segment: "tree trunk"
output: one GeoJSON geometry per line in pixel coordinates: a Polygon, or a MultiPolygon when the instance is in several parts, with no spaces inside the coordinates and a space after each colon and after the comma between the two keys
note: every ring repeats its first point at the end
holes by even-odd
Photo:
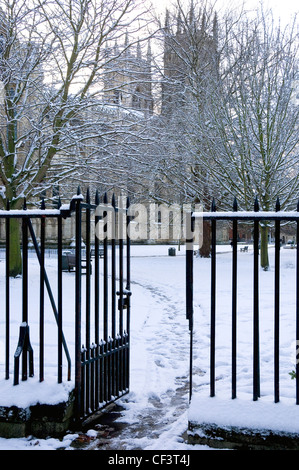
{"type": "Polygon", "coordinates": [[[11,277],[16,277],[22,273],[22,261],[20,243],[20,224],[18,219],[10,218],[10,245],[9,268],[9,273],[11,277]]]}
{"type": "Polygon", "coordinates": [[[200,248],[199,249],[199,253],[201,257],[208,258],[210,257],[211,249],[211,229],[210,222],[205,220],[203,222],[203,233],[202,244],[200,248]]]}
{"type": "Polygon", "coordinates": [[[262,225],[260,230],[261,234],[261,266],[266,272],[269,268],[269,264],[268,249],[268,226],[266,225],[262,225]]]}

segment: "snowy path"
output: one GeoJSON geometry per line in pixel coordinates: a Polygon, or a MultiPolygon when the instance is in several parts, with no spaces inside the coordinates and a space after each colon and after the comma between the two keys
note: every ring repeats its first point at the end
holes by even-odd
{"type": "Polygon", "coordinates": [[[104,425],[103,429],[103,437],[99,437],[91,443],[91,448],[112,449],[169,449],[170,443],[173,439],[173,449],[186,449],[187,445],[182,437],[187,428],[187,414],[189,391],[189,341],[188,324],[185,318],[184,277],[184,257],[178,258],[173,263],[175,270],[171,277],[171,285],[166,281],[170,278],[167,271],[172,260],[162,257],[150,262],[156,264],[155,271],[156,275],[154,279],[147,271],[143,258],[132,258],[132,278],[139,280],[131,282],[134,295],[132,302],[131,361],[131,392],[117,402],[122,408],[116,421],[108,426],[108,440],[104,425]]]}

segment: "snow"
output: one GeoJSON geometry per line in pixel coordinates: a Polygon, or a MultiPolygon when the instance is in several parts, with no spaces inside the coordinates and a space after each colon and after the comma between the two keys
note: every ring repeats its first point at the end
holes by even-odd
{"type": "MultiPolygon", "coordinates": [[[[249,244],[249,253],[238,253],[238,349],[237,400],[230,399],[231,372],[231,246],[218,246],[217,270],[216,331],[216,397],[209,398],[210,274],[210,260],[194,257],[194,292],[193,391],[192,400],[189,408],[189,339],[188,322],[185,316],[185,249],[176,247],[176,256],[168,256],[168,245],[134,245],[131,249],[132,308],[131,321],[131,371],[130,392],[118,401],[124,409],[117,421],[126,424],[121,436],[111,440],[110,448],[154,450],[209,450],[207,446],[188,445],[182,436],[187,429],[188,421],[213,422],[224,425],[235,425],[274,429],[280,431],[299,432],[299,408],[295,404],[295,381],[288,375],[295,367],[296,250],[281,250],[280,381],[281,403],[273,403],[273,321],[274,249],[270,247],[269,251],[271,268],[268,272],[260,271],[260,313],[261,397],[256,403],[252,399],[252,280],[253,251],[249,244]]],[[[45,329],[47,341],[45,355],[47,359],[44,383],[38,381],[38,285],[39,265],[33,255],[30,259],[30,278],[29,315],[30,337],[35,354],[35,377],[14,387],[11,380],[4,380],[4,331],[5,319],[4,296],[4,261],[0,262],[0,378],[0,404],[26,406],[37,402],[52,403],[65,399],[74,385],[65,378],[63,384],[56,384],[57,364],[57,331],[50,303],[46,301],[45,329]]],[[[33,436],[21,439],[0,439],[0,449],[25,450],[42,450],[69,449],[77,434],[68,434],[62,439],[37,439],[33,436]]],[[[63,330],[72,358],[74,347],[74,273],[64,273],[63,330]]],[[[11,279],[11,358],[17,345],[21,314],[21,279],[11,279]]],[[[46,258],[47,273],[55,296],[57,260],[53,254],[46,258]]],[[[96,430],[91,428],[88,432],[91,437],[96,436],[96,430]]]]}
{"type": "Polygon", "coordinates": [[[251,429],[257,431],[270,431],[282,433],[299,433],[299,407],[290,399],[284,398],[278,403],[274,405],[272,397],[265,397],[253,403],[251,395],[241,393],[239,398],[231,400],[227,397],[208,397],[197,394],[191,402],[189,413],[190,417],[194,423],[213,424],[224,428],[231,427],[236,427],[242,429],[251,429]]]}
{"type": "Polygon", "coordinates": [[[204,217],[212,219],[212,218],[232,220],[233,219],[247,219],[251,220],[256,218],[263,219],[269,219],[290,220],[294,220],[299,218],[299,213],[296,211],[276,211],[278,212],[270,211],[227,211],[207,212],[209,211],[200,212],[196,211],[191,214],[196,218],[200,218],[200,219],[204,217]]]}
{"type": "Polygon", "coordinates": [[[57,377],[48,377],[46,381],[40,383],[37,375],[28,381],[23,382],[20,380],[19,386],[12,386],[10,381],[4,379],[0,380],[0,406],[10,407],[11,406],[17,406],[21,408],[26,408],[37,403],[45,403],[50,405],[54,405],[68,401],[69,394],[73,388],[73,382],[69,382],[67,381],[62,384],[57,384],[57,377]]]}

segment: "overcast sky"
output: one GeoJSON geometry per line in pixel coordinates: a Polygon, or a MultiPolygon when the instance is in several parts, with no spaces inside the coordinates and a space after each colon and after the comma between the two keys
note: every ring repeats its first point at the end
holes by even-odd
{"type": "MultiPolygon", "coordinates": [[[[294,13],[299,13],[299,9],[298,0],[263,0],[262,2],[265,8],[265,9],[270,8],[273,12],[275,18],[280,18],[283,22],[287,22],[294,13]]],[[[231,5],[233,6],[240,7],[241,1],[239,0],[211,0],[211,3],[216,3],[216,9],[218,9],[222,6],[227,7],[231,5]]],[[[174,3],[173,0],[152,0],[152,2],[158,10],[163,12],[168,5],[169,7],[174,3]]],[[[243,0],[247,10],[248,9],[256,9],[260,4],[262,0],[243,0]]],[[[187,5],[191,1],[186,0],[187,5]]],[[[185,0],[182,0],[183,4],[185,0]]]]}

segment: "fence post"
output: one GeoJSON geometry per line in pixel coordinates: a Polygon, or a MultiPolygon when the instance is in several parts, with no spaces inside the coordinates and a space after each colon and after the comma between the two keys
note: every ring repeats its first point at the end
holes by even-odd
{"type": "MultiPolygon", "coordinates": [[[[253,297],[254,306],[253,319],[253,400],[256,401],[260,395],[259,362],[259,221],[254,219],[254,273],[253,290],[254,288],[253,297]]],[[[254,211],[259,213],[259,208],[258,199],[256,198],[254,206],[254,211]]]]}
{"type": "Polygon", "coordinates": [[[127,319],[127,326],[126,330],[127,336],[126,335],[127,343],[127,347],[126,352],[127,350],[126,374],[126,386],[129,390],[130,382],[130,317],[131,313],[130,308],[131,310],[130,302],[131,290],[130,292],[131,286],[131,281],[130,270],[131,272],[130,263],[130,241],[129,226],[131,219],[129,213],[130,201],[128,196],[126,203],[126,297],[127,319]]]}
{"type": "Polygon", "coordinates": [[[91,278],[91,269],[90,230],[91,209],[90,204],[90,193],[89,188],[87,188],[86,197],[86,232],[85,230],[86,238],[85,242],[86,246],[86,323],[85,330],[86,328],[85,341],[85,359],[87,362],[85,366],[85,382],[81,382],[85,384],[85,408],[88,410],[90,407],[90,374],[91,366],[89,362],[90,358],[90,298],[91,288],[90,284],[91,278]]]}
{"type": "MultiPolygon", "coordinates": [[[[44,294],[45,272],[45,218],[43,215],[41,218],[40,247],[40,328],[40,365],[39,369],[40,379],[41,383],[44,379],[44,294]]],[[[41,205],[41,209],[45,211],[45,203],[43,198],[41,205]]]]}
{"type": "MultiPolygon", "coordinates": [[[[58,218],[58,383],[62,383],[62,217],[61,214],[58,218]]],[[[60,197],[58,203],[59,209],[61,206],[61,202],[60,197]]]]}
{"type": "MultiPolygon", "coordinates": [[[[9,361],[10,339],[10,274],[9,270],[10,262],[9,260],[10,256],[10,218],[7,217],[6,220],[6,348],[5,371],[5,379],[8,380],[9,378],[9,361]]],[[[8,200],[6,209],[10,211],[10,204],[8,200]]]]}
{"type": "Polygon", "coordinates": [[[192,379],[193,357],[193,257],[194,257],[192,233],[194,233],[194,224],[195,220],[193,215],[190,213],[190,221],[187,220],[188,214],[186,214],[186,253],[186,318],[189,322],[190,346],[189,378],[189,401],[191,401],[192,395],[192,379]],[[188,227],[190,227],[190,238],[189,233],[188,227]]]}
{"type": "MultiPolygon", "coordinates": [[[[237,366],[237,236],[238,238],[237,231],[237,219],[233,219],[233,230],[232,251],[233,249],[232,258],[232,399],[236,398],[236,378],[237,374],[236,370],[237,366]]],[[[233,211],[235,212],[238,210],[237,201],[235,197],[233,207],[233,211]]]]}
{"type": "MultiPolygon", "coordinates": [[[[212,218],[211,225],[211,288],[211,333],[210,356],[210,396],[213,397],[215,396],[215,341],[216,317],[215,319],[216,313],[216,220],[212,218]]],[[[213,199],[211,210],[212,212],[216,212],[215,200],[213,199]]]]}
{"type": "MultiPolygon", "coordinates": [[[[274,399],[275,403],[279,402],[279,324],[280,320],[279,316],[280,286],[280,221],[275,219],[275,283],[274,290],[275,288],[274,299],[275,304],[274,307],[274,399]]],[[[276,212],[280,212],[280,203],[277,197],[276,206],[276,212]]]]}
{"type": "MultiPolygon", "coordinates": [[[[100,217],[96,210],[95,215],[95,255],[94,278],[95,283],[94,288],[95,292],[94,299],[95,331],[95,335],[94,339],[95,343],[93,354],[98,357],[100,349],[99,341],[99,238],[97,235],[97,225],[100,221],[100,217]]],[[[94,402],[96,407],[98,406],[100,398],[99,397],[99,383],[100,379],[99,366],[97,361],[95,368],[94,375],[95,387],[94,402]]],[[[97,208],[100,202],[98,191],[96,191],[95,198],[95,204],[97,208]]]]}
{"type": "MultiPolygon", "coordinates": [[[[81,237],[82,233],[81,218],[81,200],[77,197],[75,206],[76,222],[76,232],[75,236],[76,244],[75,251],[76,261],[75,284],[75,379],[76,401],[77,401],[76,406],[77,418],[79,419],[80,414],[81,410],[81,368],[81,237]]],[[[77,195],[78,197],[80,194],[80,188],[78,188],[77,195]]]]}

